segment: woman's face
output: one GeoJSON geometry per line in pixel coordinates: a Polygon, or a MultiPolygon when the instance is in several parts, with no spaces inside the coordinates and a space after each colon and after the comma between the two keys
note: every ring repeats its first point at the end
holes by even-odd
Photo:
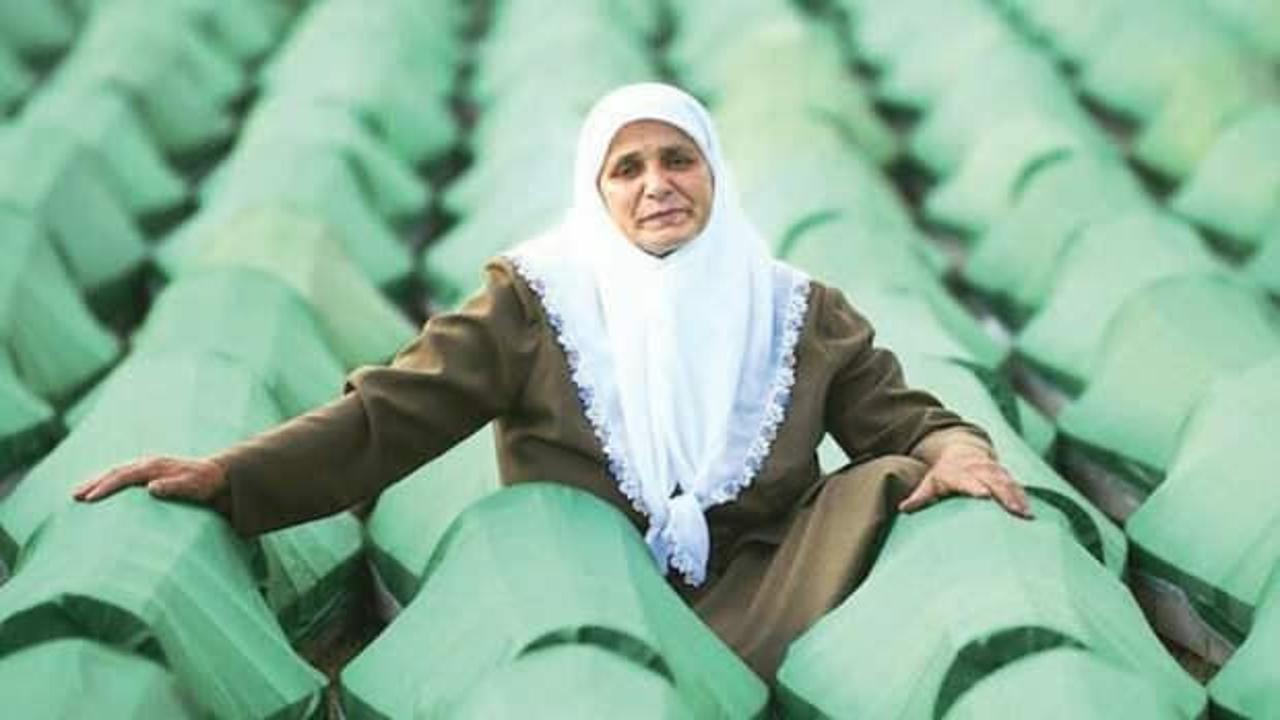
{"type": "Polygon", "coordinates": [[[624,125],[613,137],[598,178],[599,191],[612,220],[630,241],[646,252],[660,256],[675,250],[696,236],[706,225],[712,208],[713,184],[710,168],[696,143],[680,129],[661,121],[641,120],[624,125]]]}

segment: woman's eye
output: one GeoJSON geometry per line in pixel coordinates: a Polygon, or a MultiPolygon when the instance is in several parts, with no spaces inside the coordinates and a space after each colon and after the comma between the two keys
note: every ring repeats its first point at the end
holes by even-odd
{"type": "Polygon", "coordinates": [[[633,161],[624,161],[615,166],[614,176],[619,177],[632,177],[638,173],[639,169],[639,164],[633,161]]]}
{"type": "Polygon", "coordinates": [[[682,169],[687,168],[692,165],[692,158],[684,154],[673,154],[668,157],[666,163],[669,168],[676,169],[682,169]]]}

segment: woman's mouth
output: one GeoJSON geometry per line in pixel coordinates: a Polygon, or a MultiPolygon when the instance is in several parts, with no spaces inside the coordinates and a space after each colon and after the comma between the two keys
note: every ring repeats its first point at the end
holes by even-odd
{"type": "Polygon", "coordinates": [[[683,220],[691,213],[687,208],[674,208],[652,213],[641,218],[640,224],[658,224],[662,225],[669,224],[683,220]]]}

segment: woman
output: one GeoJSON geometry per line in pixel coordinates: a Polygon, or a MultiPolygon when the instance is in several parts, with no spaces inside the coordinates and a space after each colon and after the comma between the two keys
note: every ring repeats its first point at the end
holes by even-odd
{"type": "Polygon", "coordinates": [[[1015,515],[1029,516],[1025,494],[998,463],[984,432],[948,411],[927,393],[907,389],[893,354],[872,346],[873,329],[837,292],[768,257],[765,244],[740,207],[709,116],[697,101],[673,87],[652,83],[624,87],[603,98],[589,114],[578,140],[573,205],[559,226],[488,264],[486,286],[458,312],[433,317],[389,367],[358,370],[341,399],[208,459],[151,458],[115,469],[77,488],[75,497],[91,502],[130,484],[145,484],[154,496],[206,502],[220,509],[242,535],[252,535],[335,512],[365,500],[495,418],[503,483],[550,479],[586,490],[621,508],[642,532],[658,566],[705,621],[762,676],[772,679],[787,644],[862,581],[888,519],[952,494],[994,498],[1015,515]],[[814,448],[829,431],[855,462],[834,475],[820,478],[814,448]]]}

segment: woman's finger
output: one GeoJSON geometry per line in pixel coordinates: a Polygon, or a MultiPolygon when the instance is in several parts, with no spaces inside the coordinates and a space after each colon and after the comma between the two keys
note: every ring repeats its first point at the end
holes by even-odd
{"type": "Polygon", "coordinates": [[[78,489],[75,496],[77,499],[91,502],[108,496],[126,486],[146,482],[161,471],[164,466],[164,458],[149,458],[120,466],[111,470],[82,487],[83,491],[78,489]]]}
{"type": "Polygon", "coordinates": [[[1000,505],[1013,514],[1027,518],[1031,517],[1029,505],[1021,488],[1005,475],[996,475],[986,478],[988,486],[1000,505]]]}
{"type": "Polygon", "coordinates": [[[898,510],[904,512],[912,512],[935,502],[938,496],[938,490],[934,476],[930,474],[926,476],[898,506],[898,510]]]}
{"type": "Polygon", "coordinates": [[[160,477],[147,482],[146,486],[151,495],[158,498],[180,498],[194,500],[202,500],[198,475],[192,472],[184,472],[178,474],[160,477]]]}

